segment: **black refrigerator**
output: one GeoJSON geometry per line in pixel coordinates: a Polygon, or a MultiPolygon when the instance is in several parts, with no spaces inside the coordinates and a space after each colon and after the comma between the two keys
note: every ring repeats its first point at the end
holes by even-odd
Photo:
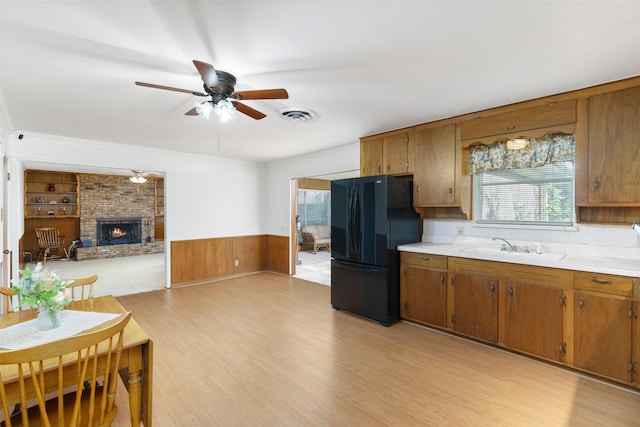
{"type": "Polygon", "coordinates": [[[355,178],[332,181],[331,188],[331,303],[334,309],[342,310],[377,321],[388,326],[399,319],[399,262],[398,245],[421,241],[420,217],[413,208],[412,193],[412,179],[382,175],[369,177],[355,178]]]}

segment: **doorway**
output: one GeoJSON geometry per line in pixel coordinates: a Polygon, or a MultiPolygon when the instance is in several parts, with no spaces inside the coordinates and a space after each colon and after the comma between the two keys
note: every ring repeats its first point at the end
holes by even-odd
{"type": "Polygon", "coordinates": [[[355,177],[359,177],[359,170],[333,174],[295,179],[292,180],[292,216],[291,221],[292,225],[291,236],[296,236],[292,239],[292,271],[294,277],[329,286],[331,282],[330,271],[330,259],[331,253],[328,248],[319,248],[314,255],[313,247],[304,244],[302,236],[302,230],[306,225],[323,224],[330,226],[331,211],[330,193],[332,180],[355,177]]]}

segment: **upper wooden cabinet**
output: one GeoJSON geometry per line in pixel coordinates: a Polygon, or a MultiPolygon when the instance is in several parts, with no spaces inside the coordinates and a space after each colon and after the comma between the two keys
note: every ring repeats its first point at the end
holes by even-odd
{"type": "Polygon", "coordinates": [[[360,148],[360,172],[361,176],[371,176],[383,174],[383,136],[377,136],[376,137],[364,138],[361,139],[360,148]]]}
{"type": "Polygon", "coordinates": [[[588,100],[588,156],[589,202],[594,204],[607,203],[640,203],[640,135],[640,86],[592,96],[588,100]]]}
{"type": "Polygon", "coordinates": [[[413,153],[412,130],[403,130],[361,139],[360,152],[361,176],[371,176],[384,174],[391,175],[402,175],[411,173],[413,170],[413,153]]]}
{"type": "Polygon", "coordinates": [[[414,206],[452,206],[456,204],[456,128],[455,124],[436,127],[418,127],[415,132],[414,193],[414,206]]]}
{"type": "Polygon", "coordinates": [[[68,173],[48,171],[30,170],[26,170],[24,181],[25,192],[24,203],[25,203],[24,214],[25,218],[36,218],[40,217],[59,218],[78,218],[80,213],[78,192],[79,184],[78,175],[74,173],[68,173]]]}
{"type": "Polygon", "coordinates": [[[498,135],[524,133],[517,136],[527,136],[524,132],[529,130],[574,123],[576,122],[576,99],[561,101],[544,101],[542,104],[491,115],[478,114],[475,118],[461,122],[461,139],[466,140],[498,135]]]}

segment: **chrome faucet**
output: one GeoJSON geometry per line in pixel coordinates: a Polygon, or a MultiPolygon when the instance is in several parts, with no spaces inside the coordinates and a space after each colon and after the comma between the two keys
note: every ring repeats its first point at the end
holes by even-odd
{"type": "MultiPolygon", "coordinates": [[[[502,238],[494,237],[493,240],[500,240],[506,243],[506,245],[508,245],[510,251],[515,252],[517,251],[517,246],[513,245],[508,241],[507,240],[502,238]]],[[[506,250],[506,247],[503,243],[501,250],[506,250]]]]}

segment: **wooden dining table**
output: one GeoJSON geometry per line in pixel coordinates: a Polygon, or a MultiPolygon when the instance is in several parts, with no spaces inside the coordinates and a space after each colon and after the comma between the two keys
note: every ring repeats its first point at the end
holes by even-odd
{"type": "MultiPolygon", "coordinates": [[[[124,341],[119,370],[122,379],[128,391],[130,411],[131,426],[138,427],[142,421],[145,427],[152,427],[152,392],[153,342],[132,316],[124,330],[124,341]]],[[[66,308],[73,310],[121,314],[128,312],[112,295],[71,302],[66,308]]],[[[36,318],[37,310],[30,309],[0,315],[0,329],[36,318]]],[[[15,380],[15,376],[4,376],[6,385],[15,380]]],[[[68,369],[75,369],[72,364],[68,369]]],[[[19,402],[8,402],[14,404],[19,402]]]]}

